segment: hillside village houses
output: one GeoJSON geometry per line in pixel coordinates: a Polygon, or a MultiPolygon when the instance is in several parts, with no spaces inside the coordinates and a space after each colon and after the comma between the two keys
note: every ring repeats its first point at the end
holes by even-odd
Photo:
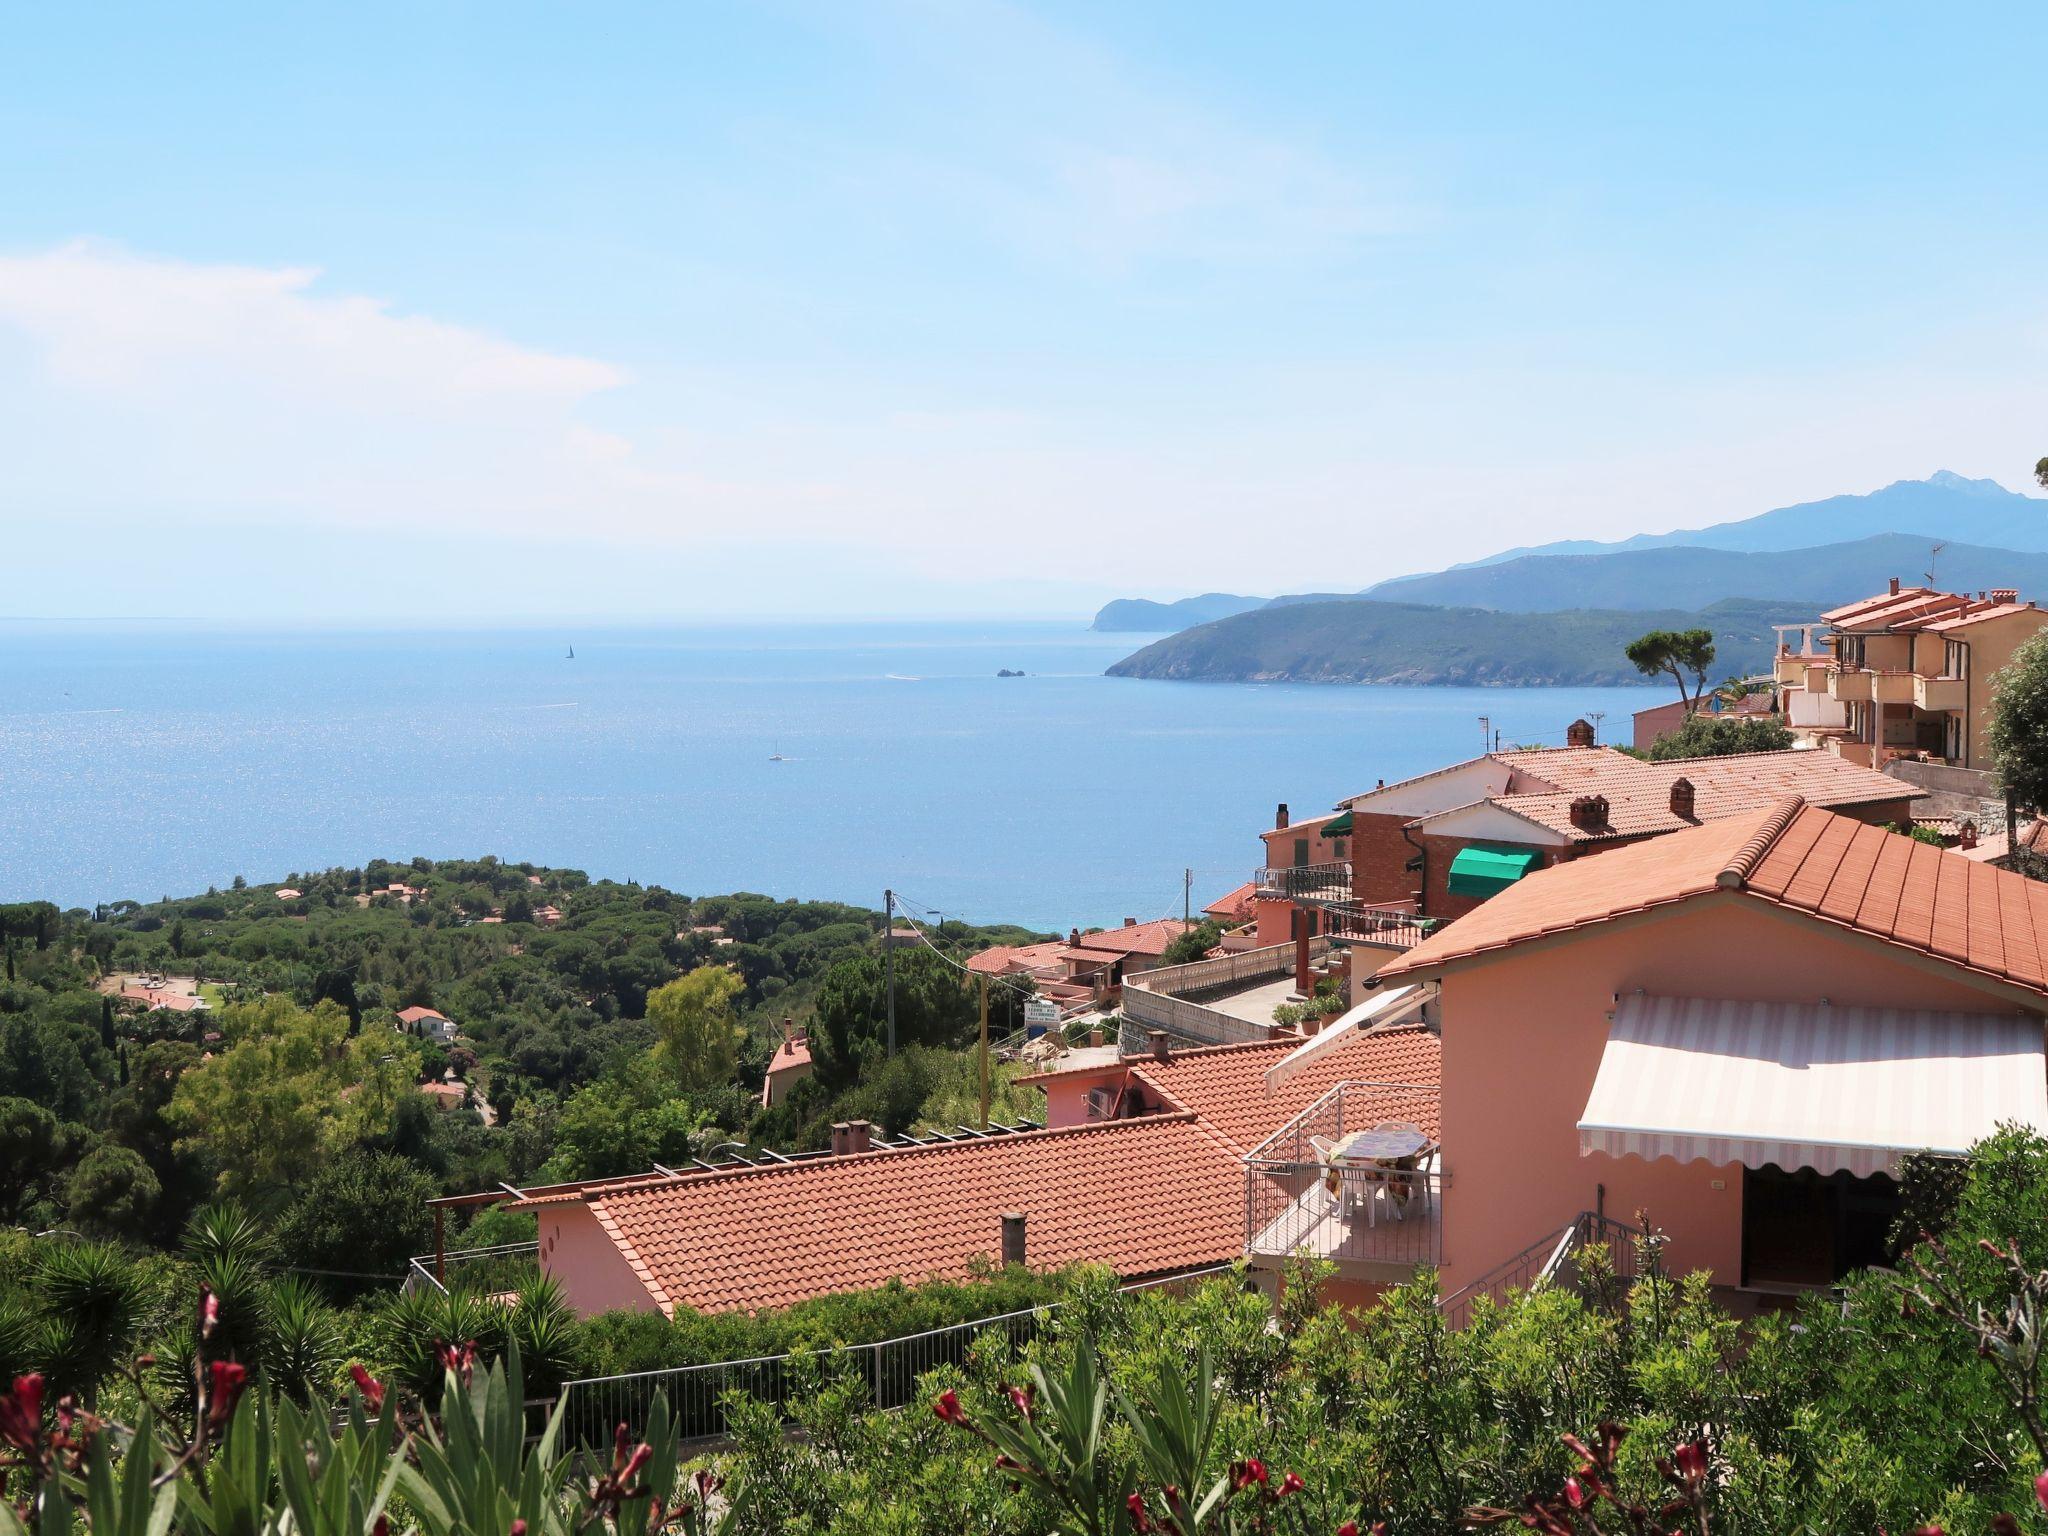
{"type": "MultiPolygon", "coordinates": [[[[1593,744],[1591,727],[1575,721],[1562,748],[1498,750],[1350,797],[1329,814],[1293,824],[1282,806],[1253,879],[1214,906],[1246,924],[1239,946],[1180,967],[1162,963],[1179,923],[1140,924],[982,953],[968,970],[1089,993],[1114,980],[1124,1009],[1121,1050],[1081,1052],[1030,1079],[1045,1091],[1045,1122],[889,1138],[863,1121],[834,1126],[832,1148],[448,1201],[505,1201],[538,1217],[540,1261],[578,1311],[764,1308],[896,1278],[964,1278],[988,1262],[1102,1262],[1130,1280],[1241,1262],[1275,1292],[1296,1255],[1329,1261],[1331,1295],[1357,1300],[1434,1268],[1452,1318],[1591,1238],[1626,1240],[1641,1215],[1665,1233],[1676,1268],[1706,1268],[1737,1310],[1759,1309],[1881,1258],[1907,1154],[1959,1154],[2004,1122],[2048,1129],[2048,887],[2008,869],[1966,828],[1954,850],[1904,836],[1922,789],[1848,752],[1808,750],[1651,763],[1593,744]],[[1273,997],[1305,998],[1320,984],[1341,989],[1337,1015],[1273,1023],[1273,997]]],[[[1948,612],[1997,624],[2027,611],[2002,601],[1948,612]]]]}
{"type": "Polygon", "coordinates": [[[1992,678],[2020,644],[2048,625],[2048,614],[2007,587],[1971,594],[1901,586],[1895,578],[1889,591],[1825,612],[1818,621],[1780,626],[1775,675],[1783,697],[1786,722],[1802,741],[1860,764],[1880,768],[1897,759],[1916,759],[1960,769],[1981,770],[1989,764],[1985,740],[1992,678]]]}

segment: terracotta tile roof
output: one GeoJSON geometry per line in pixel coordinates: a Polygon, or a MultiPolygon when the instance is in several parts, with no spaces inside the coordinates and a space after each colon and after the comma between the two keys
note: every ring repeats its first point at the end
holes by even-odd
{"type": "MultiPolygon", "coordinates": [[[[1504,754],[1521,775],[1538,773],[1555,786],[1552,790],[1493,796],[1490,803],[1577,843],[1630,838],[1682,830],[1706,822],[1752,813],[1794,793],[1821,806],[1859,805],[1910,798],[1920,793],[1914,786],[1822,751],[1781,751],[1647,762],[1604,747],[1553,752],[1504,754]],[[1581,795],[1604,795],[1609,801],[1607,821],[1589,829],[1574,825],[1570,802],[1581,795]],[[1670,809],[1670,789],[1678,778],[1690,780],[1695,790],[1693,818],[1681,818],[1670,809]]],[[[1422,827],[1451,811],[1443,811],[1410,824],[1422,827]]]]}
{"type": "MultiPolygon", "coordinates": [[[[1166,1063],[1138,1057],[1129,1062],[1130,1072],[1174,1105],[1194,1113],[1241,1156],[1341,1081],[1349,1080],[1435,1086],[1440,1082],[1440,1046],[1436,1035],[1413,1026],[1378,1034],[1358,1033],[1355,1039],[1315,1057],[1301,1072],[1270,1093],[1265,1086],[1265,1071],[1303,1042],[1298,1038],[1178,1052],[1166,1063]]],[[[1425,1130],[1438,1135],[1433,1102],[1425,1130]]]]}
{"type": "MultiPolygon", "coordinates": [[[[1991,862],[2008,857],[2008,838],[2001,825],[1995,830],[1982,830],[1976,847],[1954,849],[1959,855],[1977,862],[1991,862]]],[[[2018,837],[2020,848],[2040,852],[2048,849],[2048,821],[2036,820],[2021,824],[2018,837]]]]}
{"type": "Polygon", "coordinates": [[[1723,821],[1532,874],[1381,968],[1381,977],[1434,972],[1447,964],[1537,938],[1722,890],[1796,910],[2036,992],[2048,993],[2048,886],[1793,799],[1767,812],[1723,821]]]}
{"type": "Polygon", "coordinates": [[[1078,948],[1085,950],[1120,955],[1133,953],[1150,955],[1163,954],[1173,941],[1192,926],[1175,919],[1162,919],[1080,934],[1078,948]]]}
{"type": "Polygon", "coordinates": [[[1227,922],[1238,922],[1252,915],[1254,900],[1258,889],[1255,882],[1247,882],[1202,909],[1205,914],[1216,917],[1227,922]]]}
{"type": "Polygon", "coordinates": [[[1043,1268],[1084,1261],[1107,1264],[1126,1278],[1162,1274],[1235,1259],[1243,1246],[1243,1153],[1345,1078],[1435,1085],[1439,1075],[1436,1037],[1414,1028],[1357,1036],[1269,1095],[1263,1073],[1299,1041],[1292,1039],[1184,1052],[1163,1064],[1144,1059],[1091,1070],[1098,1075],[1128,1071],[1181,1109],[1061,1129],[670,1178],[655,1174],[535,1193],[524,1208],[583,1200],[665,1312],[681,1304],[708,1311],[784,1306],[817,1294],[876,1286],[893,1278],[966,1277],[972,1263],[995,1254],[1003,1211],[1026,1212],[1028,1261],[1043,1268]]]}
{"type": "Polygon", "coordinates": [[[783,1307],[815,1295],[875,1286],[896,1278],[968,1278],[975,1263],[996,1256],[1003,1212],[1026,1213],[1028,1261],[1041,1268],[1091,1260],[1130,1277],[1162,1274],[1228,1260],[1242,1248],[1242,1173],[1190,1115],[1168,1115],[919,1148],[885,1150],[800,1164],[715,1172],[589,1196],[590,1208],[669,1313],[679,1304],[707,1311],[783,1307]]]}
{"type": "Polygon", "coordinates": [[[811,1065],[812,1055],[806,1038],[781,1041],[773,1054],[766,1070],[771,1073],[811,1065]]]}
{"type": "Polygon", "coordinates": [[[135,986],[123,986],[119,994],[123,1000],[144,1003],[151,1008],[176,1012],[199,1011],[205,1006],[202,998],[192,994],[164,989],[135,986]]]}
{"type": "Polygon", "coordinates": [[[1903,599],[1909,599],[1934,594],[1932,587],[1911,587],[1895,593],[1883,593],[1850,602],[1825,611],[1820,616],[1822,621],[1831,624],[1839,623],[1863,613],[1892,605],[1903,599]]]}
{"type": "Polygon", "coordinates": [[[1019,970],[1032,970],[1055,966],[1066,946],[1061,941],[1053,940],[1033,944],[1010,946],[996,945],[970,956],[966,963],[967,969],[978,974],[1000,975],[1019,970]]]}
{"type": "Polygon", "coordinates": [[[403,1023],[410,1024],[426,1021],[445,1021],[446,1016],[434,1008],[414,1006],[399,1011],[396,1016],[403,1023]]]}
{"type": "Polygon", "coordinates": [[[1930,631],[1947,632],[1984,622],[2032,612],[2048,620],[2048,614],[2042,614],[2035,603],[2003,602],[1987,602],[1959,615],[1930,623],[1925,626],[1930,631]]]}

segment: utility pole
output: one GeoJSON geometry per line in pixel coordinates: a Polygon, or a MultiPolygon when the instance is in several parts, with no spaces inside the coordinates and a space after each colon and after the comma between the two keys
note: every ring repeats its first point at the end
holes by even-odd
{"type": "Polygon", "coordinates": [[[1482,715],[1477,718],[1482,728],[1482,755],[1490,750],[1493,737],[1492,725],[1490,716],[1482,715]]]}
{"type": "Polygon", "coordinates": [[[886,1035],[886,1055],[893,1056],[896,1044],[894,977],[894,901],[893,888],[885,891],[885,979],[887,1028],[886,1035]]]}
{"type": "Polygon", "coordinates": [[[1191,924],[1191,893],[1192,869],[1187,867],[1184,871],[1184,925],[1191,924]]]}
{"type": "Polygon", "coordinates": [[[980,1052],[979,1068],[980,1084],[980,1128],[986,1132],[989,1126],[990,1082],[989,1049],[989,1007],[988,978],[986,974],[979,974],[980,1052]]]}

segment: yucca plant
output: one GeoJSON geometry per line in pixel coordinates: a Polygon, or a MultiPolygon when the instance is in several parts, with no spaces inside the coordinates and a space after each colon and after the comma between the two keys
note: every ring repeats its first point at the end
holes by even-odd
{"type": "Polygon", "coordinates": [[[565,1298],[561,1282],[553,1277],[541,1277],[527,1284],[512,1310],[508,1325],[508,1342],[521,1356],[529,1388],[536,1397],[552,1397],[581,1367],[581,1328],[565,1298]]]}
{"type": "Polygon", "coordinates": [[[48,1324],[48,1370],[61,1390],[73,1392],[90,1408],[104,1379],[131,1358],[144,1310],[142,1286],[133,1264],[116,1246],[104,1243],[56,1243],[49,1246],[38,1263],[32,1284],[48,1324]]]}
{"type": "Polygon", "coordinates": [[[509,1531],[520,1521],[530,1536],[567,1536],[584,1524],[570,1521],[563,1492],[572,1467],[559,1445],[562,1408],[558,1402],[536,1444],[527,1445],[522,1363],[516,1345],[499,1361],[479,1371],[466,1356],[445,1370],[439,1424],[429,1419],[413,1441],[414,1463],[400,1465],[397,1483],[426,1536],[466,1536],[470,1533],[509,1531]]]}
{"type": "Polygon", "coordinates": [[[231,1201],[216,1201],[201,1207],[188,1222],[181,1245],[185,1253],[196,1262],[232,1257],[259,1269],[267,1267],[274,1259],[274,1248],[265,1228],[241,1206],[231,1201]]]}
{"type": "Polygon", "coordinates": [[[288,1276],[271,1282],[266,1299],[262,1368],[270,1385],[298,1404],[307,1404],[327,1387],[342,1359],[341,1337],[333,1313],[313,1286],[301,1278],[288,1276]]]}

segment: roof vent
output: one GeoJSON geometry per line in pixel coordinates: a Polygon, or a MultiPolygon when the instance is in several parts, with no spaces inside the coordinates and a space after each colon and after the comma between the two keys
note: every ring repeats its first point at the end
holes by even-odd
{"type": "Polygon", "coordinates": [[[1673,781],[1670,787],[1670,808],[1673,814],[1681,819],[1692,820],[1695,815],[1695,787],[1689,778],[1681,776],[1673,781]]]}
{"type": "Polygon", "coordinates": [[[1155,1061],[1165,1063],[1171,1061],[1171,1052],[1167,1033],[1163,1030],[1154,1029],[1147,1032],[1151,1055],[1155,1061]]]}
{"type": "Polygon", "coordinates": [[[1583,795],[1573,799],[1570,805],[1570,819],[1573,826],[1583,830],[1596,830],[1606,825],[1608,818],[1609,802],[1604,795],[1583,795]]]}
{"type": "Polygon", "coordinates": [[[1992,602],[1998,604],[2012,604],[2017,602],[2018,596],[2017,588],[1995,588],[1990,590],[1989,597],[1992,602]]]}
{"type": "Polygon", "coordinates": [[[1889,595],[1897,595],[1900,590],[1900,579],[1894,575],[1889,581],[1889,595]]]}
{"type": "Polygon", "coordinates": [[[1573,721],[1567,728],[1565,735],[1566,746],[1574,747],[1590,747],[1594,745],[1595,739],[1594,727],[1586,720],[1582,718],[1573,721]]]}

